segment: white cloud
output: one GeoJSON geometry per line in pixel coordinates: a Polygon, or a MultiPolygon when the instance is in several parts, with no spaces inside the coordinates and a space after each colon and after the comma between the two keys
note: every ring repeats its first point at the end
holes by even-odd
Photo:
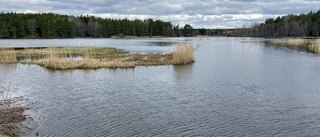
{"type": "Polygon", "coordinates": [[[159,19],[166,21],[170,21],[175,24],[183,25],[187,23],[192,25],[196,28],[229,28],[240,27],[244,24],[249,24],[255,22],[263,22],[266,18],[275,17],[280,15],[306,13],[312,11],[310,10],[317,11],[320,9],[315,5],[320,5],[320,1],[316,0],[246,0],[166,0],[87,0],[2,0],[0,7],[4,12],[21,12],[25,13],[27,12],[31,13],[38,12],[51,12],[61,14],[73,15],[77,16],[83,14],[88,14],[103,17],[113,18],[144,19],[148,18],[159,19]]]}

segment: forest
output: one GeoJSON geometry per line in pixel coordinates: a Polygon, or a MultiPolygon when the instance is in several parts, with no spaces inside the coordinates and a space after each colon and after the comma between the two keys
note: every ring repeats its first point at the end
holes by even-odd
{"type": "Polygon", "coordinates": [[[51,13],[8,13],[0,12],[0,38],[66,38],[83,37],[108,38],[112,37],[123,38],[127,36],[144,37],[190,37],[199,35],[218,36],[256,37],[315,37],[319,37],[320,33],[320,10],[316,12],[311,11],[306,14],[291,14],[284,16],[279,16],[276,18],[268,18],[262,23],[253,23],[249,25],[244,25],[243,27],[234,29],[207,29],[203,28],[199,29],[194,29],[191,25],[186,24],[182,27],[175,25],[170,22],[166,22],[161,20],[146,19],[142,20],[137,19],[133,20],[126,19],[114,19],[97,17],[89,15],[71,16],[73,15],[63,15],[51,13]]]}
{"type": "Polygon", "coordinates": [[[113,36],[120,37],[130,36],[145,37],[145,36],[150,37],[156,36],[167,37],[188,36],[192,36],[195,34],[192,25],[187,24],[183,27],[179,27],[179,25],[174,25],[170,22],[167,22],[160,20],[147,19],[143,20],[135,19],[137,20],[121,19],[117,19],[103,18],[87,15],[76,16],[66,15],[62,15],[51,13],[39,13],[35,14],[31,13],[6,13],[2,12],[0,15],[0,38],[62,38],[85,37],[93,37],[100,38],[98,37],[108,38],[113,36]]]}
{"type": "Polygon", "coordinates": [[[284,16],[279,16],[276,18],[270,18],[266,19],[264,23],[258,24],[260,23],[254,23],[247,27],[243,27],[238,29],[231,30],[229,34],[225,35],[232,36],[241,36],[262,37],[319,37],[320,33],[320,10],[316,12],[312,11],[306,14],[298,14],[300,15],[291,14],[284,16]]]}

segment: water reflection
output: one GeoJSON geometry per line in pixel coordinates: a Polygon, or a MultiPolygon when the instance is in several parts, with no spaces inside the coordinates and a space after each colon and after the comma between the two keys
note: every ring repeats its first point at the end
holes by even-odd
{"type": "Polygon", "coordinates": [[[1,64],[0,62],[0,70],[3,72],[1,73],[0,74],[4,73],[8,73],[11,72],[16,71],[18,64],[14,63],[15,64],[1,64]]]}
{"type": "Polygon", "coordinates": [[[316,54],[320,55],[320,44],[316,45],[317,44],[310,44],[306,46],[306,51],[316,54]]]}
{"type": "Polygon", "coordinates": [[[14,78],[15,77],[14,74],[15,74],[17,69],[18,69],[18,64],[1,64],[0,62],[0,82],[3,81],[11,81],[13,77],[14,78]]]}
{"type": "Polygon", "coordinates": [[[113,47],[125,51],[133,53],[165,53],[172,52],[172,44],[168,43],[172,43],[184,41],[193,41],[193,39],[191,38],[163,38],[159,39],[155,38],[139,39],[120,39],[98,38],[80,38],[78,39],[11,39],[13,40],[0,39],[0,44],[3,43],[10,43],[10,46],[15,47],[70,47],[77,47],[90,46],[113,47]],[[168,44],[168,46],[159,46],[163,44],[168,44]]]}
{"type": "Polygon", "coordinates": [[[194,63],[190,63],[192,64],[182,65],[174,65],[173,68],[174,75],[177,81],[182,83],[186,83],[184,82],[190,79],[190,78],[193,74],[193,67],[194,63]]]}
{"type": "Polygon", "coordinates": [[[307,52],[320,55],[320,44],[319,40],[311,40],[297,39],[293,39],[297,41],[298,42],[290,42],[290,38],[289,40],[274,39],[276,40],[265,40],[264,43],[267,46],[273,46],[277,48],[278,49],[285,49],[283,48],[290,49],[294,49],[292,50],[307,52]]]}
{"type": "Polygon", "coordinates": [[[233,41],[232,44],[232,50],[237,51],[246,52],[250,54],[260,54],[258,53],[262,51],[261,47],[265,45],[259,41],[251,41],[247,40],[245,41],[240,41],[240,43],[236,41],[233,41]]]}

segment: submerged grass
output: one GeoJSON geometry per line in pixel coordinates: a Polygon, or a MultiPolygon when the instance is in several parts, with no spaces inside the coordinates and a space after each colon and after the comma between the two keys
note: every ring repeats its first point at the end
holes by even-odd
{"type": "Polygon", "coordinates": [[[0,81],[0,136],[9,136],[13,137],[21,135],[20,134],[20,130],[21,128],[25,128],[29,129],[28,127],[20,123],[28,118],[28,116],[23,114],[26,109],[27,109],[24,105],[26,100],[25,97],[19,96],[13,96],[13,92],[14,94],[16,92],[16,88],[12,86],[10,85],[12,84],[4,84],[4,83],[0,81]]]}

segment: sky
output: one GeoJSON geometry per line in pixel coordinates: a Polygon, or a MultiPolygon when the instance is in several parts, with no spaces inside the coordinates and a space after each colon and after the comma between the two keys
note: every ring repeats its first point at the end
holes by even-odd
{"type": "Polygon", "coordinates": [[[186,24],[190,24],[195,28],[206,28],[210,29],[229,28],[235,28],[249,26],[254,23],[262,23],[268,18],[273,18],[290,14],[294,14],[307,13],[311,11],[317,12],[320,8],[320,0],[0,0],[0,12],[34,13],[53,13],[78,16],[82,14],[85,15],[92,15],[107,18],[121,19],[125,18],[132,19],[139,19],[143,20],[149,18],[172,22],[173,24],[183,26],[186,24]]]}

